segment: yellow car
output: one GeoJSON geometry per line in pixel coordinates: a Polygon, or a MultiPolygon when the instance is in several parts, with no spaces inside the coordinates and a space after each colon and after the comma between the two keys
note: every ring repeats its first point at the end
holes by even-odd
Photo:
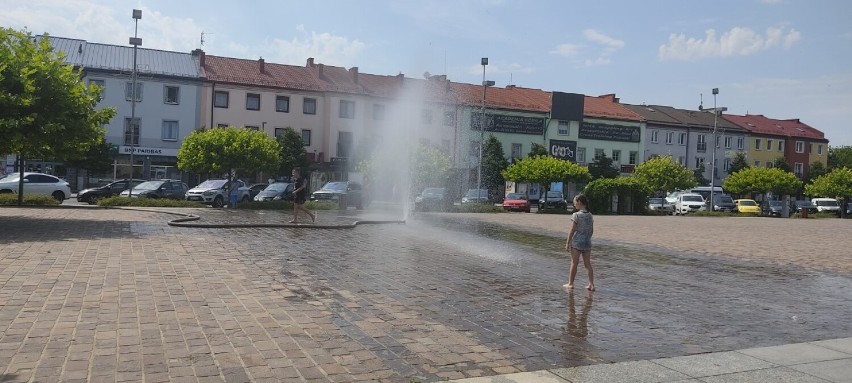
{"type": "Polygon", "coordinates": [[[734,201],[737,212],[743,213],[760,214],[761,211],[759,205],[754,200],[750,199],[738,199],[734,201]]]}

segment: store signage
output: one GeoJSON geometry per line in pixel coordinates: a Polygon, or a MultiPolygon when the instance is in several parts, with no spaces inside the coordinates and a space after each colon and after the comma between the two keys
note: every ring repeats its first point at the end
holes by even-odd
{"type": "MultiPolygon", "coordinates": [[[[514,133],[523,134],[530,134],[541,135],[544,131],[544,118],[491,114],[486,114],[486,132],[514,133]]],[[[470,125],[472,130],[476,131],[480,130],[480,113],[472,113],[470,125]]]]}
{"type": "Polygon", "coordinates": [[[178,149],[148,147],[133,146],[135,147],[127,146],[119,146],[119,154],[130,155],[132,150],[134,155],[144,155],[167,156],[171,156],[176,157],[177,155],[178,149]]]}
{"type": "Polygon", "coordinates": [[[575,162],[576,158],[575,156],[577,143],[576,141],[556,140],[549,140],[549,154],[554,157],[560,159],[575,162]]]}
{"type": "Polygon", "coordinates": [[[640,128],[636,126],[621,126],[617,125],[582,122],[579,129],[579,138],[584,139],[589,139],[609,141],[640,142],[641,136],[640,128]]]}

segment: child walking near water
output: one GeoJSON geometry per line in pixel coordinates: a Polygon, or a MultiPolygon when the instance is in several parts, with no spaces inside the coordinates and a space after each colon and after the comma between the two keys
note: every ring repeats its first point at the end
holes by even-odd
{"type": "Polygon", "coordinates": [[[594,230],[594,226],[592,214],[588,210],[588,200],[586,196],[580,194],[574,197],[573,204],[577,211],[572,215],[571,220],[572,221],[566,242],[565,249],[571,253],[571,262],[569,272],[569,282],[562,287],[569,289],[573,289],[580,257],[582,256],[585,268],[587,269],[589,282],[586,288],[591,291],[595,290],[593,269],[590,261],[591,247],[591,239],[594,230]]]}

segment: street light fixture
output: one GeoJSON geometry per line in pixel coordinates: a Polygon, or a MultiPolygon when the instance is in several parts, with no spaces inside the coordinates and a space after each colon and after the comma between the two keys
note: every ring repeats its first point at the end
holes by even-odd
{"type": "Polygon", "coordinates": [[[135,140],[134,138],[138,136],[140,127],[139,122],[135,117],[135,113],[137,90],[137,52],[138,46],[142,45],[142,39],[137,37],[138,31],[138,20],[140,20],[142,15],[142,11],[138,9],[133,9],[132,13],[132,17],[135,21],[134,37],[129,38],[129,42],[133,47],[133,59],[131,104],[130,135],[130,178],[128,196],[132,197],[134,173],[134,164],[135,140]]]}
{"type": "Polygon", "coordinates": [[[711,176],[710,203],[710,211],[712,212],[715,206],[714,201],[714,194],[716,171],[717,131],[717,122],[720,112],[726,111],[727,107],[717,108],[716,99],[719,92],[719,88],[713,88],[712,92],[714,100],[714,104],[713,111],[714,115],[713,136],[712,140],[713,150],[711,158],[712,164],[711,176]]]}
{"type": "Polygon", "coordinates": [[[485,81],[485,68],[488,64],[488,58],[484,56],[481,60],[481,64],[483,67],[483,78],[482,82],[483,94],[481,110],[481,115],[479,121],[480,136],[479,145],[478,171],[477,176],[477,191],[478,195],[477,198],[481,197],[482,166],[484,137],[484,133],[486,126],[485,108],[486,104],[487,87],[496,85],[494,81],[485,81]]]}

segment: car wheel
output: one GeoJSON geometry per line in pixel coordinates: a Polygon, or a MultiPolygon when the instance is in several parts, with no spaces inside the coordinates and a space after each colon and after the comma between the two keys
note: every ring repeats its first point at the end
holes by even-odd
{"type": "Polygon", "coordinates": [[[212,207],[216,208],[220,208],[224,206],[224,200],[222,196],[217,196],[216,198],[215,196],[213,203],[212,202],[212,207]]]}
{"type": "Polygon", "coordinates": [[[86,202],[90,205],[96,205],[98,201],[98,196],[90,196],[87,200],[86,202]]]}
{"type": "Polygon", "coordinates": [[[64,201],[65,197],[64,193],[60,191],[55,191],[54,193],[53,191],[52,197],[57,200],[60,204],[64,201]]]}

